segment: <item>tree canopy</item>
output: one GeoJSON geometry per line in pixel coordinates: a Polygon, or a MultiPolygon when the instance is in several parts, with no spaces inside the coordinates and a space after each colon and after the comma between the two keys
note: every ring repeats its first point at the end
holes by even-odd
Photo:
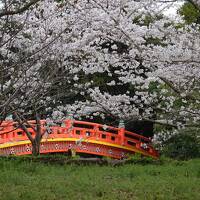
{"type": "MultiPolygon", "coordinates": [[[[34,112],[44,117],[51,116],[56,118],[72,114],[77,118],[85,116],[128,120],[144,120],[174,127],[189,126],[199,126],[200,116],[200,70],[199,66],[200,60],[199,52],[200,47],[199,24],[185,24],[183,20],[175,21],[162,14],[162,10],[156,1],[112,0],[84,0],[54,1],[50,0],[14,1],[2,1],[0,13],[0,109],[0,113],[2,120],[8,115],[16,112],[26,118],[33,117],[34,112]]],[[[199,7],[199,1],[193,1],[193,6],[199,7]]],[[[199,12],[197,9],[194,14],[195,18],[199,12]]],[[[183,6],[182,11],[186,12],[183,6]]]]}

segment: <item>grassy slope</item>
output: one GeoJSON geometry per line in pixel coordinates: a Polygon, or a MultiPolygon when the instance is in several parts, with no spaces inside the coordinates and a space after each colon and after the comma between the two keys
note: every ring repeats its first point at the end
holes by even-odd
{"type": "Polygon", "coordinates": [[[200,159],[183,162],[174,161],[161,165],[156,165],[148,164],[144,166],[137,164],[129,164],[117,167],[92,165],[88,166],[68,165],[52,165],[37,163],[32,163],[29,161],[0,159],[0,200],[36,200],[34,199],[42,200],[67,200],[98,199],[107,200],[114,199],[143,200],[141,199],[152,200],[162,199],[171,200],[200,200],[200,159]]]}

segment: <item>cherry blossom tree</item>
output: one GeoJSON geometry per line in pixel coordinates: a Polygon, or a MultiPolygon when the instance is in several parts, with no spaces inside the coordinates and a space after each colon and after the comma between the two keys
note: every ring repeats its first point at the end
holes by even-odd
{"type": "Polygon", "coordinates": [[[17,120],[20,128],[24,130],[31,142],[33,147],[32,149],[34,155],[38,155],[43,132],[41,132],[40,116],[44,113],[46,107],[53,104],[56,99],[58,99],[57,94],[53,93],[54,87],[58,85],[62,74],[62,80],[68,73],[64,66],[63,56],[65,52],[63,40],[67,43],[72,37],[71,27],[77,19],[74,15],[69,15],[69,13],[65,12],[66,7],[61,4],[54,1],[31,1],[27,3],[26,1],[20,2],[22,1],[3,1],[0,14],[0,24],[1,28],[0,35],[0,43],[1,47],[0,52],[0,76],[0,87],[1,91],[0,96],[0,104],[1,120],[4,120],[7,115],[12,114],[15,120],[17,120]],[[29,124],[27,120],[31,118],[35,118],[36,122],[34,126],[29,124]],[[35,137],[32,136],[26,127],[31,127],[36,133],[35,137]]]}
{"type": "Polygon", "coordinates": [[[160,16],[160,12],[151,1],[141,1],[137,2],[133,1],[90,1],[86,3],[82,1],[74,7],[74,11],[78,12],[80,7],[83,14],[79,21],[78,26],[81,38],[74,43],[74,50],[70,56],[77,60],[72,66],[72,72],[80,72],[73,78],[79,82],[73,85],[81,90],[82,101],[78,100],[73,104],[59,107],[59,108],[67,111],[76,113],[76,116],[92,113],[99,116],[104,114],[127,120],[133,119],[140,120],[145,120],[175,127],[179,127],[183,125],[189,126],[198,125],[199,119],[199,26],[180,26],[181,22],[176,23],[164,16],[160,16]]]}
{"type": "Polygon", "coordinates": [[[49,113],[64,116],[71,113],[77,118],[83,116],[97,116],[102,118],[109,117],[115,120],[123,120],[127,121],[142,120],[174,127],[189,126],[198,126],[200,118],[199,108],[200,104],[199,89],[200,72],[199,67],[199,26],[185,25],[181,21],[175,22],[162,14],[160,6],[154,1],[114,0],[109,1],[105,0],[80,0],[59,1],[46,0],[42,1],[33,1],[13,4],[7,9],[5,1],[0,16],[0,43],[1,73],[0,86],[1,90],[0,99],[0,106],[1,116],[5,116],[9,113],[13,113],[21,128],[30,136],[26,128],[27,119],[34,115],[38,125],[35,129],[38,134],[37,139],[29,137],[35,149],[36,154],[38,154],[42,136],[40,124],[40,115],[45,116],[49,113]]]}

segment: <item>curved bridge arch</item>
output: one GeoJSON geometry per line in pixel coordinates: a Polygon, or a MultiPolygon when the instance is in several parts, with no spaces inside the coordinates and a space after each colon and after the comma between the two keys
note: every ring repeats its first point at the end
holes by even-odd
{"type": "MultiPolygon", "coordinates": [[[[50,127],[47,134],[45,125],[47,121],[41,120],[42,131],[45,131],[43,138],[41,142],[40,152],[41,154],[61,152],[66,153],[66,152],[75,151],[78,153],[83,153],[109,157],[119,159],[127,158],[131,154],[139,153],[145,156],[149,156],[154,158],[158,158],[158,152],[153,148],[149,139],[140,135],[127,131],[123,128],[117,128],[100,124],[74,120],[64,120],[61,126],[54,126],[50,127]]],[[[32,147],[30,142],[27,137],[24,131],[19,128],[15,128],[17,122],[9,121],[5,121],[1,124],[0,131],[0,155],[26,155],[31,154],[32,147]]],[[[35,133],[32,128],[28,128],[28,129],[34,137],[35,133]]],[[[35,121],[29,121],[29,123],[34,125],[35,121]]]]}

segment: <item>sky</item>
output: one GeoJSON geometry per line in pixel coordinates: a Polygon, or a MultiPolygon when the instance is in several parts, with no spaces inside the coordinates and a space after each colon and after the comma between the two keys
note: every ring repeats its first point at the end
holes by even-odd
{"type": "Polygon", "coordinates": [[[178,1],[180,2],[170,3],[169,3],[167,8],[164,10],[164,14],[169,17],[171,18],[175,18],[178,17],[177,10],[185,3],[182,1],[178,1]]]}

